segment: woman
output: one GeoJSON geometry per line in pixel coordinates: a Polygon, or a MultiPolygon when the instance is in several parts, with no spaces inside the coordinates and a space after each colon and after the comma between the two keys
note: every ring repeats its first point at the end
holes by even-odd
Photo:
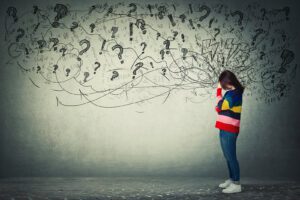
{"type": "Polygon", "coordinates": [[[219,187],[224,188],[222,191],[224,193],[232,193],[241,192],[240,175],[240,170],[239,165],[236,154],[236,141],[239,133],[240,121],[242,106],[242,97],[244,88],[239,81],[235,75],[235,74],[228,70],[225,70],[220,74],[219,79],[217,91],[217,104],[215,108],[218,114],[215,126],[216,128],[221,129],[219,133],[221,146],[225,159],[226,159],[229,172],[229,178],[225,182],[220,184],[219,187]],[[223,97],[222,95],[222,89],[227,90],[223,97]]]}

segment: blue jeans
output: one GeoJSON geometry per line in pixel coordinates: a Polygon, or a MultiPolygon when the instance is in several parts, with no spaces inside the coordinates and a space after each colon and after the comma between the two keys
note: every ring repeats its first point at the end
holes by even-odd
{"type": "Polygon", "coordinates": [[[238,135],[239,134],[228,132],[229,131],[220,130],[220,141],[223,154],[227,162],[227,164],[229,172],[229,176],[232,181],[239,181],[240,179],[240,172],[239,165],[236,154],[236,142],[238,135]]]}

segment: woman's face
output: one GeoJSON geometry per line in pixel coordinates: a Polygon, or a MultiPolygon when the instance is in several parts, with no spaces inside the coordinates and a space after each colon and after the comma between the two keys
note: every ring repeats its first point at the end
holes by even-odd
{"type": "Polygon", "coordinates": [[[231,90],[235,88],[233,85],[229,84],[224,84],[224,85],[223,89],[226,90],[231,90]]]}

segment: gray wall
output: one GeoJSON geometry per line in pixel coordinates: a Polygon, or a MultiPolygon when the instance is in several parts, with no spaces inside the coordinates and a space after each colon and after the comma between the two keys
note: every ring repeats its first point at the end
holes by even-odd
{"type": "MultiPolygon", "coordinates": [[[[64,72],[59,68],[55,74],[51,73],[55,62],[61,67],[62,63],[71,68],[70,75],[83,82],[85,72],[89,72],[90,84],[69,81],[60,83],[67,90],[78,94],[78,88],[85,93],[91,92],[85,85],[91,85],[98,90],[115,88],[126,82],[132,81],[134,60],[136,55],[129,50],[124,50],[123,58],[125,62],[121,64],[116,52],[111,49],[114,44],[110,36],[112,26],[118,26],[119,30],[116,34],[116,41],[124,46],[133,48],[140,54],[142,41],[148,43],[143,56],[150,58],[140,59],[146,68],[141,71],[136,70],[137,76],[151,69],[149,63],[152,59],[155,67],[161,64],[171,67],[175,62],[165,53],[164,63],[159,52],[164,49],[163,40],[156,40],[156,33],[146,26],[147,33],[143,34],[135,25],[133,42],[129,42],[129,32],[128,23],[132,18],[126,18],[121,21],[110,16],[111,20],[95,31],[99,31],[109,41],[103,55],[98,54],[103,40],[79,30],[73,41],[70,30],[61,29],[57,31],[48,24],[40,24],[32,44],[28,32],[34,29],[27,15],[20,17],[5,40],[5,21],[13,19],[7,19],[7,8],[14,5],[17,9],[17,14],[33,10],[31,6],[36,5],[53,21],[55,14],[51,11],[57,2],[45,1],[4,1],[1,6],[1,44],[0,91],[1,95],[0,148],[0,176],[116,176],[159,175],[224,176],[228,173],[219,145],[218,131],[214,126],[216,115],[214,110],[215,102],[215,90],[217,74],[223,69],[227,68],[235,71],[247,87],[244,97],[240,133],[237,145],[242,177],[299,178],[300,128],[298,115],[300,98],[299,90],[300,82],[299,70],[296,65],[299,61],[299,13],[296,1],[265,1],[252,9],[261,14],[261,8],[267,9],[266,19],[262,23],[258,17],[246,17],[247,5],[240,1],[209,1],[204,5],[211,6],[224,4],[228,11],[241,10],[244,14],[243,31],[236,20],[218,14],[212,25],[221,30],[215,41],[232,37],[241,44],[248,44],[245,54],[238,55],[233,61],[229,59],[225,66],[220,66],[219,52],[214,60],[201,53],[203,46],[196,46],[195,35],[200,41],[211,38],[216,32],[207,27],[210,16],[202,22],[203,29],[197,27],[193,31],[186,21],[184,27],[176,17],[177,25],[172,28],[166,15],[163,20],[148,16],[144,18],[147,24],[160,30],[163,37],[174,36],[170,30],[178,30],[177,42],[171,42],[170,51],[177,62],[190,63],[193,54],[197,56],[200,65],[203,64],[203,71],[190,72],[189,75],[195,77],[200,74],[199,82],[190,89],[182,89],[173,90],[165,102],[166,94],[138,104],[137,101],[165,92],[164,88],[146,88],[128,91],[129,99],[125,98],[124,93],[112,95],[100,102],[89,103],[79,106],[67,106],[61,105],[77,105],[86,101],[85,97],[95,98],[92,96],[76,95],[54,90],[61,89],[54,79],[57,74],[61,82],[64,72]],[[43,33],[47,42],[49,37],[58,34],[59,39],[64,37],[64,31],[69,32],[68,38],[75,50],[66,54],[70,56],[64,60],[60,54],[56,54],[48,43],[43,53],[38,53],[37,41],[43,33]],[[95,54],[90,50],[82,55],[81,71],[76,74],[72,72],[79,69],[74,60],[82,46],[77,44],[80,39],[85,37],[90,40],[95,54]],[[269,84],[263,74],[275,75],[275,84],[282,83],[286,86],[282,91],[277,89],[268,89],[269,84]],[[280,56],[284,48],[294,53],[294,58],[283,65],[284,59],[280,56]],[[25,35],[19,42],[15,41],[18,27],[27,27],[25,35]],[[258,28],[263,28],[266,32],[257,38],[255,45],[250,46],[258,28]],[[275,11],[286,6],[291,8],[286,21],[284,11],[275,11]],[[120,69],[119,77],[111,81],[112,70],[120,69]],[[188,48],[187,60],[183,61],[181,48],[188,48]],[[21,43],[30,46],[29,55],[25,54],[21,43]],[[102,64],[95,75],[93,71],[97,60],[102,64]],[[288,71],[284,73],[274,72],[282,66],[288,71]],[[204,64],[216,67],[213,73],[206,68],[204,64]],[[50,83],[41,78],[41,74],[51,78],[50,83]],[[184,44],[179,36],[183,33],[187,40],[184,44]],[[224,30],[229,27],[235,27],[231,34],[224,30]],[[112,106],[114,108],[102,108],[96,105],[112,106]],[[280,38],[285,34],[287,39],[283,43],[280,38]],[[276,39],[274,46],[270,45],[272,38],[276,39]],[[265,52],[265,57],[260,60],[261,52],[265,52]],[[128,106],[114,106],[134,102],[128,106]],[[40,73],[36,73],[38,64],[41,68],[40,73]],[[207,83],[200,82],[204,76],[207,83]],[[240,70],[239,66],[244,66],[245,71],[240,70]],[[15,49],[9,50],[11,43],[15,49]],[[242,64],[239,59],[245,59],[242,64]],[[198,94],[194,96],[193,89],[198,94]],[[211,76],[205,77],[206,72],[211,76]],[[105,25],[107,30],[102,31],[105,25]],[[21,66],[29,71],[24,71],[21,66]],[[51,34],[45,34],[50,30],[51,34]]],[[[87,13],[93,1],[65,1],[71,11],[81,17],[83,12],[87,13]]],[[[189,9],[186,1],[174,1],[178,11],[171,11],[177,16],[189,9]]],[[[153,77],[156,84],[169,85],[159,70],[153,77]]],[[[116,7],[117,11],[127,13],[129,1],[116,7]]],[[[173,78],[171,84],[185,84],[188,80],[173,78]]],[[[203,12],[191,14],[187,13],[187,19],[202,16],[203,12]]],[[[67,17],[59,20],[70,26],[73,19],[67,17]]],[[[172,76],[171,70],[166,72],[166,76],[171,80],[172,76]]],[[[148,5],[148,1],[139,1],[139,5],[148,5]]],[[[169,0],[167,7],[171,10],[172,4],[169,0]]],[[[102,18],[101,13],[91,19],[102,18]]],[[[88,25],[89,17],[81,25],[88,25]]],[[[143,8],[139,13],[146,13],[147,8],[143,8]]],[[[250,0],[248,5],[255,5],[250,0]]],[[[64,44],[58,44],[60,49],[64,44]]]]}

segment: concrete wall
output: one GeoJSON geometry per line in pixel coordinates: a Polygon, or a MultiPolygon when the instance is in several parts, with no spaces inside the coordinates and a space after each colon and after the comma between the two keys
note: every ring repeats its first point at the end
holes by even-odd
{"type": "MultiPolygon", "coordinates": [[[[238,155],[241,167],[241,176],[278,178],[282,177],[299,178],[299,161],[300,145],[298,108],[300,100],[299,88],[300,84],[299,70],[297,66],[299,50],[299,14],[296,1],[265,1],[257,5],[250,1],[227,1],[191,2],[192,5],[205,4],[211,8],[211,14],[194,31],[187,22],[181,24],[178,16],[182,13],[186,13],[187,19],[199,19],[205,11],[197,11],[198,7],[194,6],[194,13],[190,13],[188,4],[184,1],[173,1],[177,9],[171,11],[172,3],[155,2],[167,6],[177,23],[173,28],[167,16],[163,19],[147,16],[143,18],[147,24],[157,28],[165,38],[174,36],[172,31],[178,31],[176,42],[172,41],[170,45],[170,52],[175,59],[165,53],[165,58],[161,59],[160,49],[166,50],[162,39],[156,39],[156,33],[146,25],[146,35],[134,25],[133,42],[129,41],[129,22],[137,19],[125,17],[119,20],[109,14],[107,24],[99,24],[99,35],[94,36],[76,28],[74,34],[67,28],[54,28],[42,21],[37,33],[33,34],[34,27],[29,19],[34,18],[32,5],[37,5],[48,18],[55,22],[54,1],[4,1],[1,6],[1,62],[0,107],[1,111],[0,130],[0,176],[96,176],[179,175],[202,176],[227,176],[227,170],[219,144],[218,131],[214,126],[216,115],[214,110],[215,102],[215,88],[218,73],[225,68],[234,70],[247,87],[244,95],[240,134],[238,141],[238,155]],[[169,82],[162,76],[163,70],[159,68],[152,78],[159,85],[178,84],[183,87],[175,89],[171,87],[154,89],[150,87],[128,91],[129,99],[125,98],[124,87],[121,94],[111,94],[101,102],[95,101],[81,105],[88,98],[97,98],[99,94],[84,95],[92,91],[83,86],[92,85],[96,90],[113,89],[125,83],[134,83],[137,89],[139,78],[132,79],[135,64],[139,61],[144,63],[142,71],[136,70],[136,76],[149,71],[151,59],[156,67],[170,67],[166,72],[169,82]],[[216,58],[212,59],[210,54],[202,51],[212,51],[209,46],[204,47],[203,40],[215,38],[217,43],[229,38],[234,38],[238,45],[247,44],[246,48],[232,60],[224,56],[228,61],[223,67],[221,56],[223,51],[228,51],[229,47],[219,47],[216,58]],[[170,72],[175,63],[183,63],[187,69],[192,62],[193,55],[197,55],[199,71],[190,71],[189,76],[199,81],[190,88],[183,88],[184,84],[193,82],[170,72]],[[48,42],[50,37],[64,38],[66,31],[69,35],[65,38],[76,49],[66,53],[70,56],[64,59],[48,42]],[[110,49],[118,42],[125,47],[133,48],[140,55],[143,41],[147,43],[144,54],[138,59],[132,51],[124,49],[123,58],[124,64],[120,63],[116,50],[110,49]],[[81,56],[82,63],[78,67],[75,58],[79,55],[78,51],[82,48],[77,42],[83,38],[89,38],[92,48],[81,56]],[[71,76],[76,77],[80,82],[65,81],[64,71],[59,67],[56,74],[52,73],[55,62],[60,67],[64,64],[71,67],[71,76]],[[274,75],[276,84],[284,83],[286,87],[282,90],[267,88],[275,84],[262,74],[274,75]],[[268,11],[263,23],[260,16],[250,15],[247,5],[254,5],[251,10],[263,14],[262,7],[268,11]],[[244,13],[242,25],[229,14],[238,9],[244,13]],[[13,22],[12,9],[9,18],[6,10],[10,6],[17,8],[18,22],[13,22]],[[42,39],[42,34],[47,43],[42,54],[36,40],[42,39]],[[103,40],[97,36],[105,37],[109,41],[102,55],[99,54],[103,40]],[[293,58],[280,57],[284,48],[293,53],[293,58]],[[119,27],[115,40],[111,38],[111,26],[119,27]],[[17,30],[23,27],[25,35],[16,42],[17,30]],[[182,59],[182,48],[188,48],[186,61],[182,59]],[[110,79],[114,70],[119,72],[119,77],[112,81],[110,79]],[[84,83],[85,72],[89,72],[90,83],[84,83]],[[99,61],[101,66],[94,75],[95,61],[99,61]],[[217,15],[216,11],[222,4],[226,9],[217,15]],[[160,97],[139,103],[135,103],[156,95],[160,97]],[[273,72],[283,67],[287,69],[285,73],[273,72]],[[286,6],[290,7],[289,13],[279,10],[286,6]],[[215,16],[215,20],[208,29],[211,16],[215,16]],[[25,44],[29,51],[28,56],[21,44],[25,44]],[[60,77],[61,85],[54,82],[56,77],[60,77]],[[256,35],[261,27],[265,32],[260,35],[256,35]],[[234,27],[232,33],[226,31],[228,27],[234,27]],[[182,42],[181,34],[185,34],[186,42],[182,42]],[[208,70],[208,66],[215,66],[213,72],[208,70]],[[171,88],[172,93],[160,95],[171,88]],[[41,75],[45,75],[50,81],[45,81],[41,75]],[[102,108],[98,105],[110,106],[113,108],[102,108]],[[275,46],[270,45],[275,37],[275,46]],[[217,28],[221,32],[215,37],[217,28]],[[239,66],[244,66],[245,71],[240,70],[239,66]],[[79,89],[85,93],[80,96],[79,89]],[[262,52],[266,54],[261,60],[262,52]],[[196,37],[200,45],[196,45],[196,37]],[[229,17],[226,21],[226,11],[229,17]],[[10,28],[5,28],[7,22],[10,28]],[[28,13],[22,17],[21,13],[28,13]],[[128,103],[134,103],[124,107],[128,103]]],[[[79,18],[93,5],[93,1],[64,1],[73,17],[57,20],[70,26],[73,19],[81,19],[81,26],[89,25],[89,20],[103,19],[103,12],[86,19],[79,18]]],[[[115,7],[116,11],[127,13],[129,1],[115,7]]],[[[138,8],[137,13],[148,13],[147,8],[138,8]]],[[[148,1],[139,1],[138,5],[148,5],[148,1]]],[[[64,43],[57,46],[62,49],[64,43]]],[[[118,4],[110,1],[110,5],[118,4]]]]}

